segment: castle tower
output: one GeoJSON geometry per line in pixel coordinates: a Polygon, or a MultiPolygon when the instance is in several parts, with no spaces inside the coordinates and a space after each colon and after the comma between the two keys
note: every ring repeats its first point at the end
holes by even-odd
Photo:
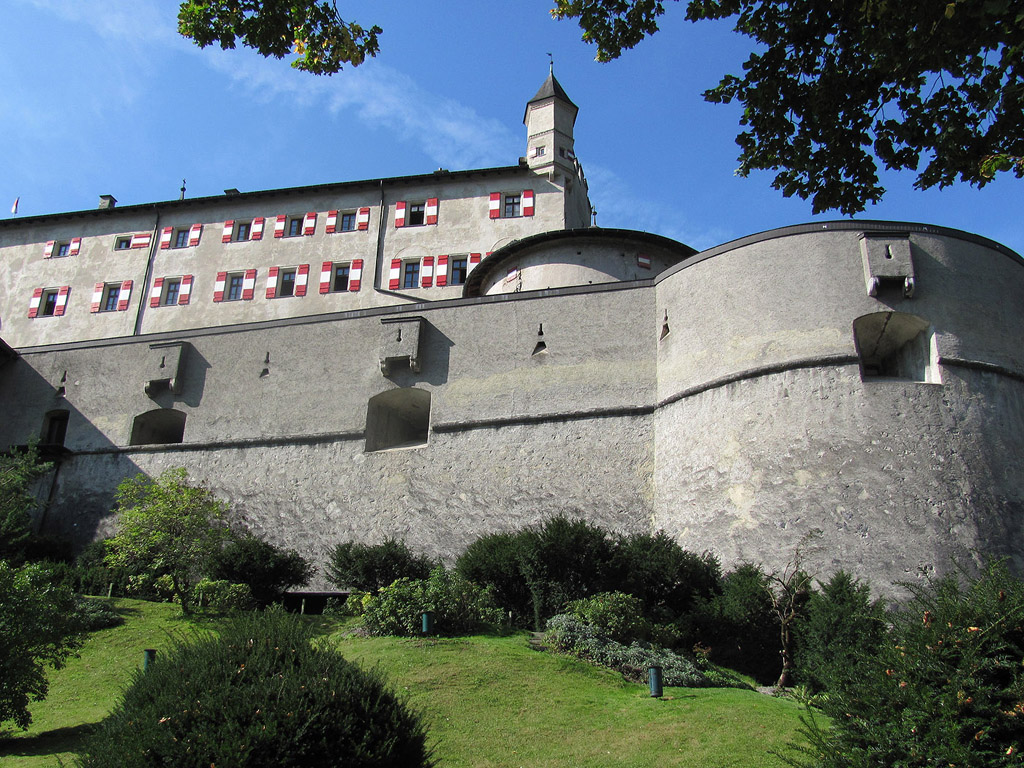
{"type": "Polygon", "coordinates": [[[527,158],[530,169],[545,175],[553,182],[562,185],[578,176],[574,148],[573,130],[578,110],[550,70],[546,80],[533,98],[527,103],[524,119],[528,135],[527,158]]]}

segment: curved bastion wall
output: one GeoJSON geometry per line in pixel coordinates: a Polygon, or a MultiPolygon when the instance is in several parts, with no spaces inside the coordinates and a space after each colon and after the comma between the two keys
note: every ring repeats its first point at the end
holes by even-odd
{"type": "Polygon", "coordinates": [[[950,567],[954,559],[968,565],[984,553],[1009,556],[1018,570],[1024,570],[1024,482],[1019,471],[1024,455],[1024,364],[1020,342],[1024,335],[1024,265],[1019,256],[991,241],[943,228],[871,222],[836,222],[775,230],[718,247],[669,270],[657,280],[657,314],[662,327],[658,350],[658,407],[655,413],[654,528],[664,528],[689,549],[711,549],[728,564],[745,559],[783,567],[807,532],[821,530],[808,560],[813,570],[826,574],[842,567],[879,585],[950,567]]]}

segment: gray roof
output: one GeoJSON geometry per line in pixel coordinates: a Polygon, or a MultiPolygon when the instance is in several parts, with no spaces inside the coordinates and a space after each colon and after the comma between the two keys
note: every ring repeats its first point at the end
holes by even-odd
{"type": "Polygon", "coordinates": [[[567,95],[565,91],[555,78],[552,71],[548,76],[546,80],[536,94],[527,104],[529,104],[552,97],[562,100],[578,110],[578,108],[567,95]]]}

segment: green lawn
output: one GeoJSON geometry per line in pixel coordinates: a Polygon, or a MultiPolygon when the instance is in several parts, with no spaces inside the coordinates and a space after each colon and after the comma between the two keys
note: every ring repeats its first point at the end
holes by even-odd
{"type": "MultiPolygon", "coordinates": [[[[339,630],[325,639],[349,658],[368,666],[376,666],[425,718],[441,767],[637,766],[764,767],[784,765],[772,753],[796,737],[799,709],[794,703],[743,690],[666,688],[663,700],[650,699],[645,686],[623,682],[620,676],[571,659],[530,649],[526,635],[432,640],[357,637],[339,630]]],[[[128,624],[93,634],[79,657],[51,676],[50,696],[33,708],[33,727],[0,743],[0,763],[6,768],[42,768],[69,761],[84,732],[102,719],[141,662],[144,648],[166,648],[172,635],[204,631],[210,622],[190,622],[179,618],[177,606],[123,600],[118,602],[128,613],[128,624]]]]}

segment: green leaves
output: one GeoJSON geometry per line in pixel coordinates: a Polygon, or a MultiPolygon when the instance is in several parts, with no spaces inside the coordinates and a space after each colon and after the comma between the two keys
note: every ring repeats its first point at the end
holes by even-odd
{"type": "Polygon", "coordinates": [[[354,22],[346,22],[340,17],[334,3],[321,0],[187,0],[181,3],[178,16],[180,34],[191,39],[202,49],[217,42],[223,49],[235,49],[237,40],[264,55],[280,59],[293,52],[298,56],[291,62],[294,68],[320,75],[337,73],[347,63],[356,66],[379,51],[377,36],[383,31],[375,25],[367,29],[354,22]]]}

